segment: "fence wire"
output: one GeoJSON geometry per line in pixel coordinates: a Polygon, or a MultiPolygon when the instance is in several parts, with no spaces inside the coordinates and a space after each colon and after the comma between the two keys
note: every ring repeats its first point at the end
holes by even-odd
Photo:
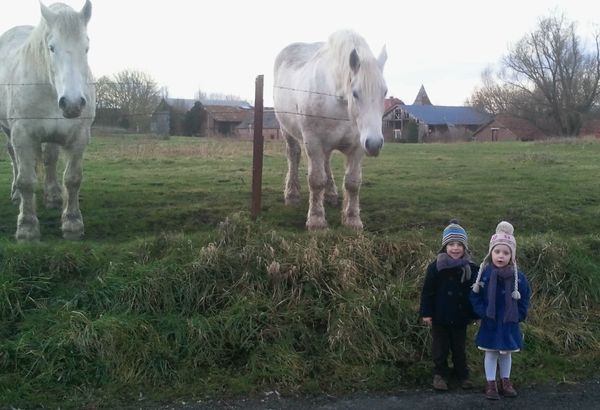
{"type": "MultiPolygon", "coordinates": [[[[314,114],[310,114],[290,111],[270,110],[266,110],[263,112],[273,112],[276,114],[282,114],[313,118],[323,119],[333,121],[341,121],[346,122],[351,120],[348,118],[340,118],[314,114]]],[[[296,92],[311,94],[330,97],[340,100],[346,99],[344,96],[323,92],[311,90],[305,90],[279,85],[275,85],[273,88],[296,92]]],[[[46,117],[42,116],[15,116],[13,117],[0,117],[0,120],[62,120],[66,118],[57,116],[46,117]]],[[[154,111],[152,112],[133,112],[135,113],[119,112],[116,116],[120,120],[127,118],[136,118],[150,117],[161,113],[154,111]]],[[[34,82],[30,83],[0,83],[0,86],[14,87],[17,86],[50,86],[53,84],[46,82],[34,82]]],[[[133,83],[125,82],[104,82],[102,83],[95,82],[87,84],[97,87],[99,85],[127,85],[133,83]]],[[[237,112],[225,111],[206,110],[208,114],[212,116],[219,115],[231,115],[237,112]]],[[[85,116],[74,118],[74,120],[99,119],[97,114],[95,117],[85,116]]],[[[119,107],[96,107],[97,110],[107,109],[108,110],[119,110],[119,107]]],[[[255,111],[249,109],[239,108],[241,110],[255,111]]],[[[180,114],[185,116],[185,113],[180,114]]]]}

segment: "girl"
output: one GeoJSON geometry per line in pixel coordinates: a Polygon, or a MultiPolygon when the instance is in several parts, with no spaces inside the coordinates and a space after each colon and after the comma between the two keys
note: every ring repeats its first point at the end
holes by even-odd
{"type": "Polygon", "coordinates": [[[481,319],[480,327],[476,337],[476,343],[479,349],[485,351],[484,366],[487,383],[485,392],[486,398],[496,400],[500,398],[496,381],[496,371],[499,364],[501,382],[501,392],[506,397],[515,397],[517,393],[512,384],[510,378],[512,360],[511,352],[519,352],[522,348],[523,337],[518,323],[526,319],[528,310],[530,291],[526,276],[517,270],[516,255],[516,241],[513,235],[514,229],[510,223],[503,221],[497,225],[496,232],[491,238],[488,253],[481,265],[470,295],[470,300],[474,310],[481,319]]]}

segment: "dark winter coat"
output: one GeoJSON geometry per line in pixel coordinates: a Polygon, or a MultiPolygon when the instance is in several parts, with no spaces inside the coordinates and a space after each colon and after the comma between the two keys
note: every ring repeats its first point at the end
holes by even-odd
{"type": "MultiPolygon", "coordinates": [[[[496,319],[492,319],[486,316],[488,304],[488,294],[487,290],[490,278],[491,266],[488,266],[482,273],[481,281],[485,284],[478,293],[470,292],[470,300],[474,310],[481,319],[480,328],[476,337],[476,343],[478,347],[491,350],[514,351],[522,350],[523,344],[523,336],[518,323],[504,322],[505,302],[505,288],[501,283],[502,279],[498,278],[498,284],[496,288],[496,319]]],[[[527,280],[523,272],[518,272],[518,288],[521,298],[517,301],[518,313],[518,322],[524,321],[527,316],[530,297],[530,288],[527,280]]],[[[513,281],[515,279],[506,279],[513,281]]],[[[514,284],[511,289],[514,289],[514,284]]]]}
{"type": "Polygon", "coordinates": [[[420,317],[431,317],[434,324],[445,325],[465,326],[479,317],[473,312],[469,298],[469,294],[479,268],[476,264],[470,263],[471,273],[471,279],[461,283],[461,278],[463,274],[463,268],[459,267],[437,270],[435,259],[428,267],[425,278],[421,295],[420,317]]]}

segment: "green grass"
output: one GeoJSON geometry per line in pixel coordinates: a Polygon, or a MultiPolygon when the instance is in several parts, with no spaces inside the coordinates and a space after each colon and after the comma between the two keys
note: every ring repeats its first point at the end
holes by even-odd
{"type": "MultiPolygon", "coordinates": [[[[286,167],[283,143],[268,141],[265,147],[262,212],[256,223],[249,218],[252,157],[251,142],[186,138],[162,140],[136,136],[104,137],[95,137],[86,153],[81,205],[86,229],[85,240],[73,243],[61,240],[59,211],[39,208],[42,242],[18,245],[13,238],[18,210],[9,202],[11,167],[6,151],[0,151],[0,219],[0,406],[112,407],[137,401],[140,395],[154,401],[253,394],[273,387],[282,392],[350,392],[358,389],[385,390],[430,383],[430,333],[418,323],[418,301],[425,268],[436,252],[442,230],[450,218],[457,218],[467,228],[477,261],[486,254],[489,237],[500,219],[513,222],[518,243],[519,266],[527,273],[533,289],[531,314],[524,326],[527,350],[514,356],[514,378],[527,383],[578,379],[592,375],[600,364],[600,215],[600,142],[566,140],[555,143],[445,144],[387,144],[379,157],[364,160],[361,205],[365,231],[359,234],[341,227],[339,209],[327,208],[328,232],[306,233],[307,189],[303,178],[303,204],[296,208],[283,207],[282,193],[286,167]]],[[[468,354],[475,379],[482,378],[481,355],[471,343],[468,354]]],[[[335,154],[332,162],[336,179],[341,186],[343,157],[335,154]]]]}

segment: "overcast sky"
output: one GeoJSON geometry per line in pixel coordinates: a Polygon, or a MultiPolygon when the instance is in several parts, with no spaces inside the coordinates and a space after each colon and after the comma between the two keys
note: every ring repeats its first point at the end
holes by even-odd
{"type": "MultiPolygon", "coordinates": [[[[276,54],[289,43],[323,41],[335,30],[352,28],[364,37],[377,57],[384,43],[387,47],[388,57],[384,72],[390,95],[400,98],[408,104],[412,103],[421,85],[425,86],[432,103],[438,105],[461,105],[479,83],[481,72],[489,65],[496,64],[514,43],[536,27],[540,18],[558,12],[578,23],[578,33],[586,38],[600,22],[600,3],[595,0],[504,0],[500,2],[469,0],[440,1],[426,0],[362,0],[293,0],[214,0],[210,1],[188,0],[93,0],[93,11],[88,30],[91,42],[89,61],[95,76],[112,75],[124,69],[136,69],[147,73],[161,86],[166,86],[171,97],[192,98],[199,89],[207,93],[234,94],[253,102],[255,78],[262,73],[265,77],[265,105],[272,105],[272,68],[276,54]]],[[[15,25],[36,25],[40,18],[38,0],[0,0],[0,34],[15,25]]],[[[85,0],[63,0],[78,11],[83,5],[85,0]]]]}

